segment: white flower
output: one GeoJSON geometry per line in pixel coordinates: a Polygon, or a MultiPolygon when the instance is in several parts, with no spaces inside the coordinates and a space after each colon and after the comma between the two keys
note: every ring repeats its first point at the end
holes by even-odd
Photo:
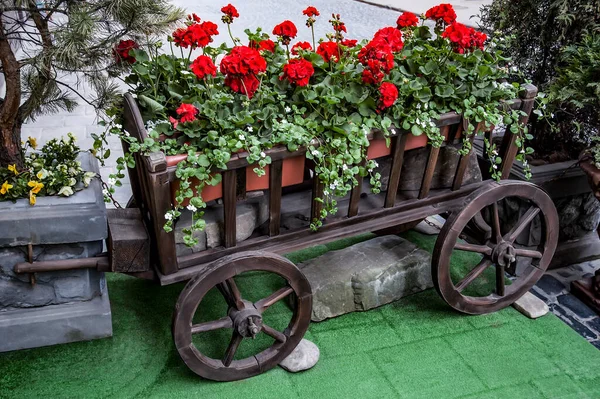
{"type": "Polygon", "coordinates": [[[196,212],[197,210],[197,209],[194,205],[190,204],[187,207],[188,210],[192,212],[196,212]]]}
{"type": "Polygon", "coordinates": [[[554,113],[552,113],[550,114],[551,118],[554,118],[554,113]]]}
{"type": "Polygon", "coordinates": [[[378,167],[379,165],[374,159],[373,163],[374,167],[378,167]]]}
{"type": "Polygon", "coordinates": [[[511,66],[511,70],[514,72],[518,72],[518,68],[517,66],[513,66],[512,68],[511,66]]]}
{"type": "Polygon", "coordinates": [[[325,196],[329,195],[329,191],[325,189],[323,192],[323,193],[325,196]]]}
{"type": "Polygon", "coordinates": [[[252,126],[248,126],[247,128],[248,132],[253,132],[253,130],[252,126]]]}
{"type": "Polygon", "coordinates": [[[124,131],[124,136],[129,137],[130,137],[130,133],[128,131],[124,131]]]}
{"type": "Polygon", "coordinates": [[[42,168],[36,175],[39,180],[41,180],[45,179],[49,175],[48,171],[42,168]]]}
{"type": "Polygon", "coordinates": [[[391,128],[390,131],[392,134],[393,135],[397,134],[396,133],[396,129],[395,128],[391,128]]]}
{"type": "Polygon", "coordinates": [[[336,182],[334,182],[330,184],[330,188],[331,190],[335,190],[337,186],[336,182]]]}
{"type": "Polygon", "coordinates": [[[260,155],[263,159],[264,158],[266,157],[266,153],[265,152],[261,152],[260,155]]]}
{"type": "Polygon", "coordinates": [[[91,182],[92,178],[93,178],[97,175],[93,172],[86,172],[83,177],[83,179],[82,179],[85,186],[86,187],[88,187],[91,182]]]}
{"type": "Polygon", "coordinates": [[[173,215],[170,213],[166,213],[164,216],[166,220],[170,220],[169,221],[173,219],[173,215]]]}
{"type": "Polygon", "coordinates": [[[421,109],[421,105],[419,102],[416,107],[416,109],[421,109]]]}
{"type": "Polygon", "coordinates": [[[289,113],[293,110],[288,106],[285,107],[285,112],[288,113],[289,113]]]}
{"type": "Polygon", "coordinates": [[[242,134],[239,135],[239,140],[244,141],[245,140],[245,136],[242,134]]]}
{"type": "Polygon", "coordinates": [[[348,166],[345,164],[343,164],[342,168],[344,171],[348,169],[348,166]]]}
{"type": "Polygon", "coordinates": [[[64,186],[59,190],[58,195],[68,196],[67,197],[74,194],[73,190],[71,187],[67,186],[64,186]]]}
{"type": "Polygon", "coordinates": [[[189,75],[192,73],[190,71],[184,70],[179,71],[182,73],[180,74],[189,75]]]}
{"type": "Polygon", "coordinates": [[[107,189],[103,189],[102,192],[104,196],[108,196],[109,194],[108,190],[107,189]]]}
{"type": "Polygon", "coordinates": [[[371,169],[370,167],[368,170],[369,173],[372,173],[373,171],[372,167],[371,169]]]}
{"type": "Polygon", "coordinates": [[[498,87],[498,83],[495,81],[493,81],[492,84],[494,88],[497,88],[498,87]]]}
{"type": "Polygon", "coordinates": [[[424,109],[427,110],[428,108],[428,103],[424,103],[424,109]]]}
{"type": "Polygon", "coordinates": [[[416,119],[416,124],[419,125],[421,124],[421,122],[419,118],[416,119]]]}
{"type": "Polygon", "coordinates": [[[313,156],[318,157],[316,156],[320,156],[320,152],[316,150],[314,150],[311,152],[313,156]]]}
{"type": "Polygon", "coordinates": [[[492,166],[494,170],[498,169],[498,166],[495,164],[492,165],[492,166]]]}
{"type": "Polygon", "coordinates": [[[116,179],[114,178],[109,178],[108,180],[108,184],[111,186],[115,185],[116,183],[116,179]]]}

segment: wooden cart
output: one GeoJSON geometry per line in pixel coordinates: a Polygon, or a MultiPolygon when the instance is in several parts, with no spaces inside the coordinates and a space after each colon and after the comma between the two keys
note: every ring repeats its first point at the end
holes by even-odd
{"type": "MultiPolygon", "coordinates": [[[[282,163],[284,159],[302,154],[305,149],[292,153],[280,147],[267,152],[271,159],[268,196],[269,214],[267,233],[236,243],[236,203],[239,197],[238,172],[247,167],[245,153],[235,154],[223,172],[224,246],[177,257],[174,234],[164,232],[165,214],[171,207],[171,185],[175,180],[175,167],[168,167],[164,153],[154,153],[147,156],[136,155],[137,168],[129,170],[133,196],[130,206],[141,209],[143,228],[142,233],[134,219],[120,223],[127,232],[124,239],[112,228],[109,240],[109,257],[65,262],[21,264],[16,268],[20,273],[80,267],[91,267],[157,279],[162,286],[189,280],[176,304],[172,327],[176,347],[187,366],[201,377],[222,381],[237,380],[257,375],[277,365],[297,346],[308,328],[311,316],[312,296],[310,284],[299,269],[281,254],[363,233],[412,226],[430,215],[443,215],[447,219],[437,239],[432,258],[432,277],[438,293],[453,309],[470,314],[481,314],[496,311],[511,304],[532,287],[543,274],[552,259],[557,243],[558,217],[552,201],[544,191],[533,184],[511,180],[491,181],[462,185],[470,157],[461,156],[451,188],[432,190],[431,185],[440,149],[431,147],[417,199],[404,199],[397,195],[409,132],[402,132],[392,137],[391,165],[387,191],[379,195],[379,206],[364,206],[360,184],[351,192],[347,214],[331,218],[316,232],[303,228],[281,231],[282,163]],[[245,300],[235,281],[236,276],[253,270],[280,275],[288,283],[267,297],[253,302],[245,300]],[[216,329],[232,329],[231,340],[221,358],[211,358],[200,352],[192,341],[192,336],[216,329]],[[219,289],[230,309],[218,320],[193,324],[194,312],[211,288],[219,289]],[[294,312],[286,329],[279,331],[264,323],[262,313],[283,298],[289,299],[294,312]],[[455,250],[479,253],[483,259],[458,281],[450,275],[450,258],[455,250]],[[266,334],[274,340],[269,348],[244,359],[234,360],[237,348],[244,339],[254,338],[258,334],[266,334]],[[462,292],[489,267],[496,270],[495,290],[484,296],[469,296],[462,292]],[[498,209],[503,200],[516,198],[530,207],[509,225],[501,221],[498,209]],[[541,234],[533,248],[518,245],[516,241],[532,223],[541,225],[541,234]],[[516,271],[518,258],[531,258],[524,270],[516,271]],[[138,260],[144,251],[149,251],[151,262],[138,260]],[[510,285],[505,283],[507,273],[513,275],[510,285]]],[[[143,140],[147,135],[135,98],[125,95],[124,128],[137,139],[143,140]]],[[[437,123],[450,142],[458,142],[468,122],[455,113],[443,114],[437,123]]],[[[506,133],[499,148],[504,164],[499,165],[504,180],[508,177],[517,151],[515,134],[506,133]]],[[[525,111],[520,123],[525,124],[532,109],[537,89],[528,85],[520,98],[508,105],[525,111]]],[[[322,193],[323,187],[315,178],[310,186],[313,199],[322,193]]],[[[314,218],[320,213],[320,203],[313,200],[311,213],[314,218]]]]}

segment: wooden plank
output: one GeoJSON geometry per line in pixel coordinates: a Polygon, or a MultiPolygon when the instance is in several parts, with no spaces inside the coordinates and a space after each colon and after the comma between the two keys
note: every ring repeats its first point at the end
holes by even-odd
{"type": "MultiPolygon", "coordinates": [[[[463,182],[464,178],[469,162],[470,156],[473,150],[472,148],[472,144],[479,131],[481,130],[484,124],[483,122],[479,122],[475,128],[473,133],[469,136],[468,140],[471,144],[471,148],[468,154],[460,156],[458,164],[453,183],[452,190],[458,190],[461,186],[463,182]]],[[[468,123],[468,120],[463,120],[460,125],[463,126],[461,129],[464,133],[468,130],[464,128],[463,123],[468,123]]]]}
{"type": "MultiPolygon", "coordinates": [[[[425,198],[429,193],[439,154],[441,148],[431,146],[427,164],[425,172],[423,178],[418,198],[421,199],[425,198]]],[[[448,134],[449,126],[445,126],[440,130],[440,134],[444,136],[448,134]]]]}
{"type": "Polygon", "coordinates": [[[399,137],[394,138],[392,158],[392,161],[384,207],[389,208],[394,206],[404,160],[404,154],[405,148],[410,132],[402,132],[399,137]]]}
{"type": "Polygon", "coordinates": [[[128,209],[107,209],[109,235],[107,239],[107,244],[111,271],[116,272],[144,272],[150,270],[150,242],[139,208],[130,208],[128,209]]]}
{"type": "MultiPolygon", "coordinates": [[[[349,205],[348,210],[348,214],[347,212],[348,217],[355,217],[358,213],[360,198],[362,191],[363,182],[364,178],[358,174],[354,176],[356,177],[358,184],[351,190],[349,205]]],[[[365,165],[364,159],[360,165],[361,167],[365,165]]]]}
{"type": "Polygon", "coordinates": [[[270,166],[269,183],[269,236],[277,236],[280,232],[281,211],[282,189],[282,170],[283,160],[277,160],[272,162],[270,166]]]}
{"type": "Polygon", "coordinates": [[[315,172],[313,179],[313,183],[311,203],[311,222],[315,222],[315,219],[320,219],[321,211],[323,208],[323,204],[315,199],[319,198],[323,198],[324,186],[315,172]]]}
{"type": "Polygon", "coordinates": [[[223,172],[223,200],[224,222],[224,244],[226,248],[235,247],[236,245],[236,187],[237,175],[236,170],[228,170],[223,172]]]}

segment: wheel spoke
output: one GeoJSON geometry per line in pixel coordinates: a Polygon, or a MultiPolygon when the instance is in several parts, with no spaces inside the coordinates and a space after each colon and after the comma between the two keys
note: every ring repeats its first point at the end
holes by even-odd
{"type": "Polygon", "coordinates": [[[474,252],[482,254],[491,256],[493,249],[486,245],[480,245],[465,243],[461,243],[457,242],[455,246],[455,249],[461,250],[463,251],[474,252]]]}
{"type": "Polygon", "coordinates": [[[194,334],[211,331],[224,328],[232,328],[233,324],[231,318],[227,316],[220,319],[193,325],[191,329],[192,334],[194,334]]]}
{"type": "Polygon", "coordinates": [[[254,304],[255,308],[261,312],[263,312],[275,303],[293,293],[295,291],[291,287],[286,286],[268,296],[258,301],[254,304]]]}
{"type": "Polygon", "coordinates": [[[241,294],[237,285],[233,277],[226,280],[226,284],[230,294],[233,299],[235,307],[237,310],[241,310],[245,307],[241,297],[241,294]]]}
{"type": "Polygon", "coordinates": [[[494,202],[492,206],[492,221],[494,234],[496,242],[496,243],[500,243],[502,236],[500,227],[500,223],[498,207],[497,202],[494,202]]]}
{"type": "Polygon", "coordinates": [[[263,324],[262,329],[263,332],[273,338],[282,343],[285,343],[287,339],[287,336],[281,332],[280,332],[265,324],[263,324]]]}
{"type": "Polygon", "coordinates": [[[516,256],[520,256],[537,259],[541,259],[543,255],[541,252],[533,250],[521,249],[519,249],[515,248],[515,252],[516,256]]]}
{"type": "Polygon", "coordinates": [[[229,307],[236,307],[235,301],[232,296],[226,284],[224,283],[218,283],[217,286],[218,289],[224,298],[229,307]]]}
{"type": "Polygon", "coordinates": [[[491,266],[492,262],[490,259],[483,259],[480,263],[465,276],[454,288],[459,292],[461,292],[469,285],[480,275],[490,266],[491,266]]]}
{"type": "Polygon", "coordinates": [[[504,236],[504,240],[513,243],[516,239],[523,231],[533,220],[540,211],[539,207],[531,206],[524,215],[523,214],[513,228],[504,236]]]}
{"type": "Polygon", "coordinates": [[[222,361],[225,366],[229,367],[234,358],[236,352],[239,346],[243,339],[243,337],[235,331],[234,332],[232,338],[222,361]]]}
{"type": "Polygon", "coordinates": [[[497,295],[502,296],[506,295],[505,294],[505,267],[503,266],[497,265],[496,268],[496,291],[497,295]]]}

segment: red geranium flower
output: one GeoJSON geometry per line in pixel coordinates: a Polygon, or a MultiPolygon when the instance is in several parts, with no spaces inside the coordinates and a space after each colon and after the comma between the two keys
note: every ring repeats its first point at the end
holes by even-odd
{"type": "Polygon", "coordinates": [[[303,14],[309,17],[319,16],[320,14],[318,10],[314,7],[312,6],[308,6],[303,12],[303,14]]]}
{"type": "Polygon", "coordinates": [[[266,39],[259,42],[258,46],[258,50],[261,51],[263,50],[268,51],[274,53],[275,51],[275,44],[272,40],[268,39],[266,39]]]}
{"type": "Polygon", "coordinates": [[[383,82],[379,88],[380,96],[380,101],[379,110],[383,110],[390,107],[394,104],[398,97],[398,90],[396,86],[392,83],[388,82],[383,82]]]}
{"type": "Polygon", "coordinates": [[[216,72],[217,70],[211,58],[205,55],[201,55],[195,59],[190,66],[193,73],[200,79],[204,79],[208,75],[216,76],[216,72]]]}
{"type": "Polygon", "coordinates": [[[176,129],[178,125],[178,123],[179,123],[177,119],[176,119],[171,116],[169,116],[169,120],[172,124],[174,129],[176,129]]]}
{"type": "Polygon", "coordinates": [[[447,27],[441,36],[450,40],[455,51],[462,54],[468,51],[472,51],[476,48],[483,49],[484,42],[487,40],[487,35],[472,28],[456,22],[447,27]]]}
{"type": "Polygon", "coordinates": [[[258,51],[246,46],[235,46],[228,55],[223,58],[220,65],[220,72],[226,75],[245,75],[250,73],[257,74],[266,71],[266,67],[267,65],[265,60],[258,51]]]}
{"type": "Polygon", "coordinates": [[[347,29],[344,23],[343,22],[339,22],[341,23],[335,24],[333,25],[334,31],[339,32],[343,31],[343,32],[347,33],[347,29]]]}
{"type": "Polygon", "coordinates": [[[342,41],[341,40],[341,45],[345,46],[346,47],[355,47],[357,43],[357,40],[350,39],[346,39],[342,41]]]}
{"type": "Polygon", "coordinates": [[[329,62],[331,61],[338,62],[340,59],[340,54],[339,47],[337,42],[329,41],[320,43],[318,47],[316,52],[321,55],[325,62],[329,62]]]}
{"type": "Polygon", "coordinates": [[[291,49],[291,53],[294,55],[298,55],[298,50],[312,51],[313,50],[311,45],[307,42],[297,42],[291,49]]]}
{"type": "Polygon", "coordinates": [[[397,29],[393,27],[385,27],[376,32],[374,36],[374,41],[379,39],[385,41],[389,45],[392,52],[398,52],[402,49],[404,44],[402,40],[402,36],[401,32],[397,29]]]}
{"type": "Polygon", "coordinates": [[[362,65],[368,66],[368,60],[376,60],[381,62],[382,69],[388,74],[394,65],[394,57],[390,46],[383,38],[378,38],[372,40],[359,51],[358,58],[362,65]]]}
{"type": "Polygon", "coordinates": [[[405,12],[401,15],[400,15],[397,21],[398,28],[404,28],[408,27],[417,26],[419,21],[418,17],[414,14],[410,12],[405,12]]]}
{"type": "Polygon", "coordinates": [[[247,95],[250,100],[259,88],[260,82],[256,76],[250,74],[248,75],[228,75],[225,79],[224,83],[234,91],[238,93],[247,95]]]}
{"type": "Polygon", "coordinates": [[[472,37],[473,46],[478,48],[482,50],[484,49],[484,44],[487,39],[487,35],[485,33],[478,31],[474,30],[472,37]]]}
{"type": "Polygon", "coordinates": [[[437,22],[443,21],[446,24],[453,24],[456,20],[457,16],[451,4],[443,3],[428,10],[425,15],[427,19],[431,19],[437,22]]]}
{"type": "Polygon", "coordinates": [[[279,78],[282,80],[287,78],[290,82],[299,86],[306,86],[309,82],[310,78],[314,73],[314,68],[312,63],[302,58],[296,58],[290,60],[283,68],[283,75],[279,78]]]}
{"type": "Polygon", "coordinates": [[[113,48],[113,55],[116,61],[119,63],[125,62],[131,64],[135,62],[136,60],[134,56],[130,55],[130,51],[134,49],[138,49],[139,45],[135,41],[131,40],[122,40],[113,48]]]}
{"type": "Polygon", "coordinates": [[[209,43],[213,41],[212,36],[218,35],[218,29],[217,25],[209,21],[201,23],[194,22],[183,28],[178,28],[172,35],[174,43],[178,46],[184,48],[190,47],[193,49],[200,47],[206,47],[209,43]]]}
{"type": "Polygon", "coordinates": [[[362,73],[362,81],[366,84],[379,84],[383,80],[385,76],[385,72],[383,68],[383,64],[377,60],[367,60],[367,68],[364,69],[362,73]]]}
{"type": "Polygon", "coordinates": [[[196,120],[196,116],[198,112],[198,110],[191,104],[182,103],[178,109],[177,108],[176,112],[180,117],[180,122],[183,123],[192,121],[196,120]]]}
{"type": "MultiPolygon", "coordinates": [[[[214,23],[209,21],[205,21],[200,25],[202,29],[206,32],[206,34],[210,36],[214,36],[219,34],[218,30],[218,26],[214,23]]],[[[210,38],[209,42],[212,42],[212,38],[210,38]]]]}
{"type": "Polygon", "coordinates": [[[237,10],[232,4],[229,4],[221,8],[221,13],[222,11],[225,15],[225,16],[229,17],[231,21],[235,18],[239,17],[239,14],[237,10]]]}
{"type": "Polygon", "coordinates": [[[202,21],[201,20],[199,16],[197,14],[193,13],[191,15],[190,13],[187,17],[188,20],[198,22],[198,23],[202,21]]]}
{"type": "Polygon", "coordinates": [[[275,26],[272,33],[277,36],[281,37],[285,43],[287,40],[287,44],[289,44],[289,41],[297,36],[297,29],[293,22],[287,20],[275,26]]]}

